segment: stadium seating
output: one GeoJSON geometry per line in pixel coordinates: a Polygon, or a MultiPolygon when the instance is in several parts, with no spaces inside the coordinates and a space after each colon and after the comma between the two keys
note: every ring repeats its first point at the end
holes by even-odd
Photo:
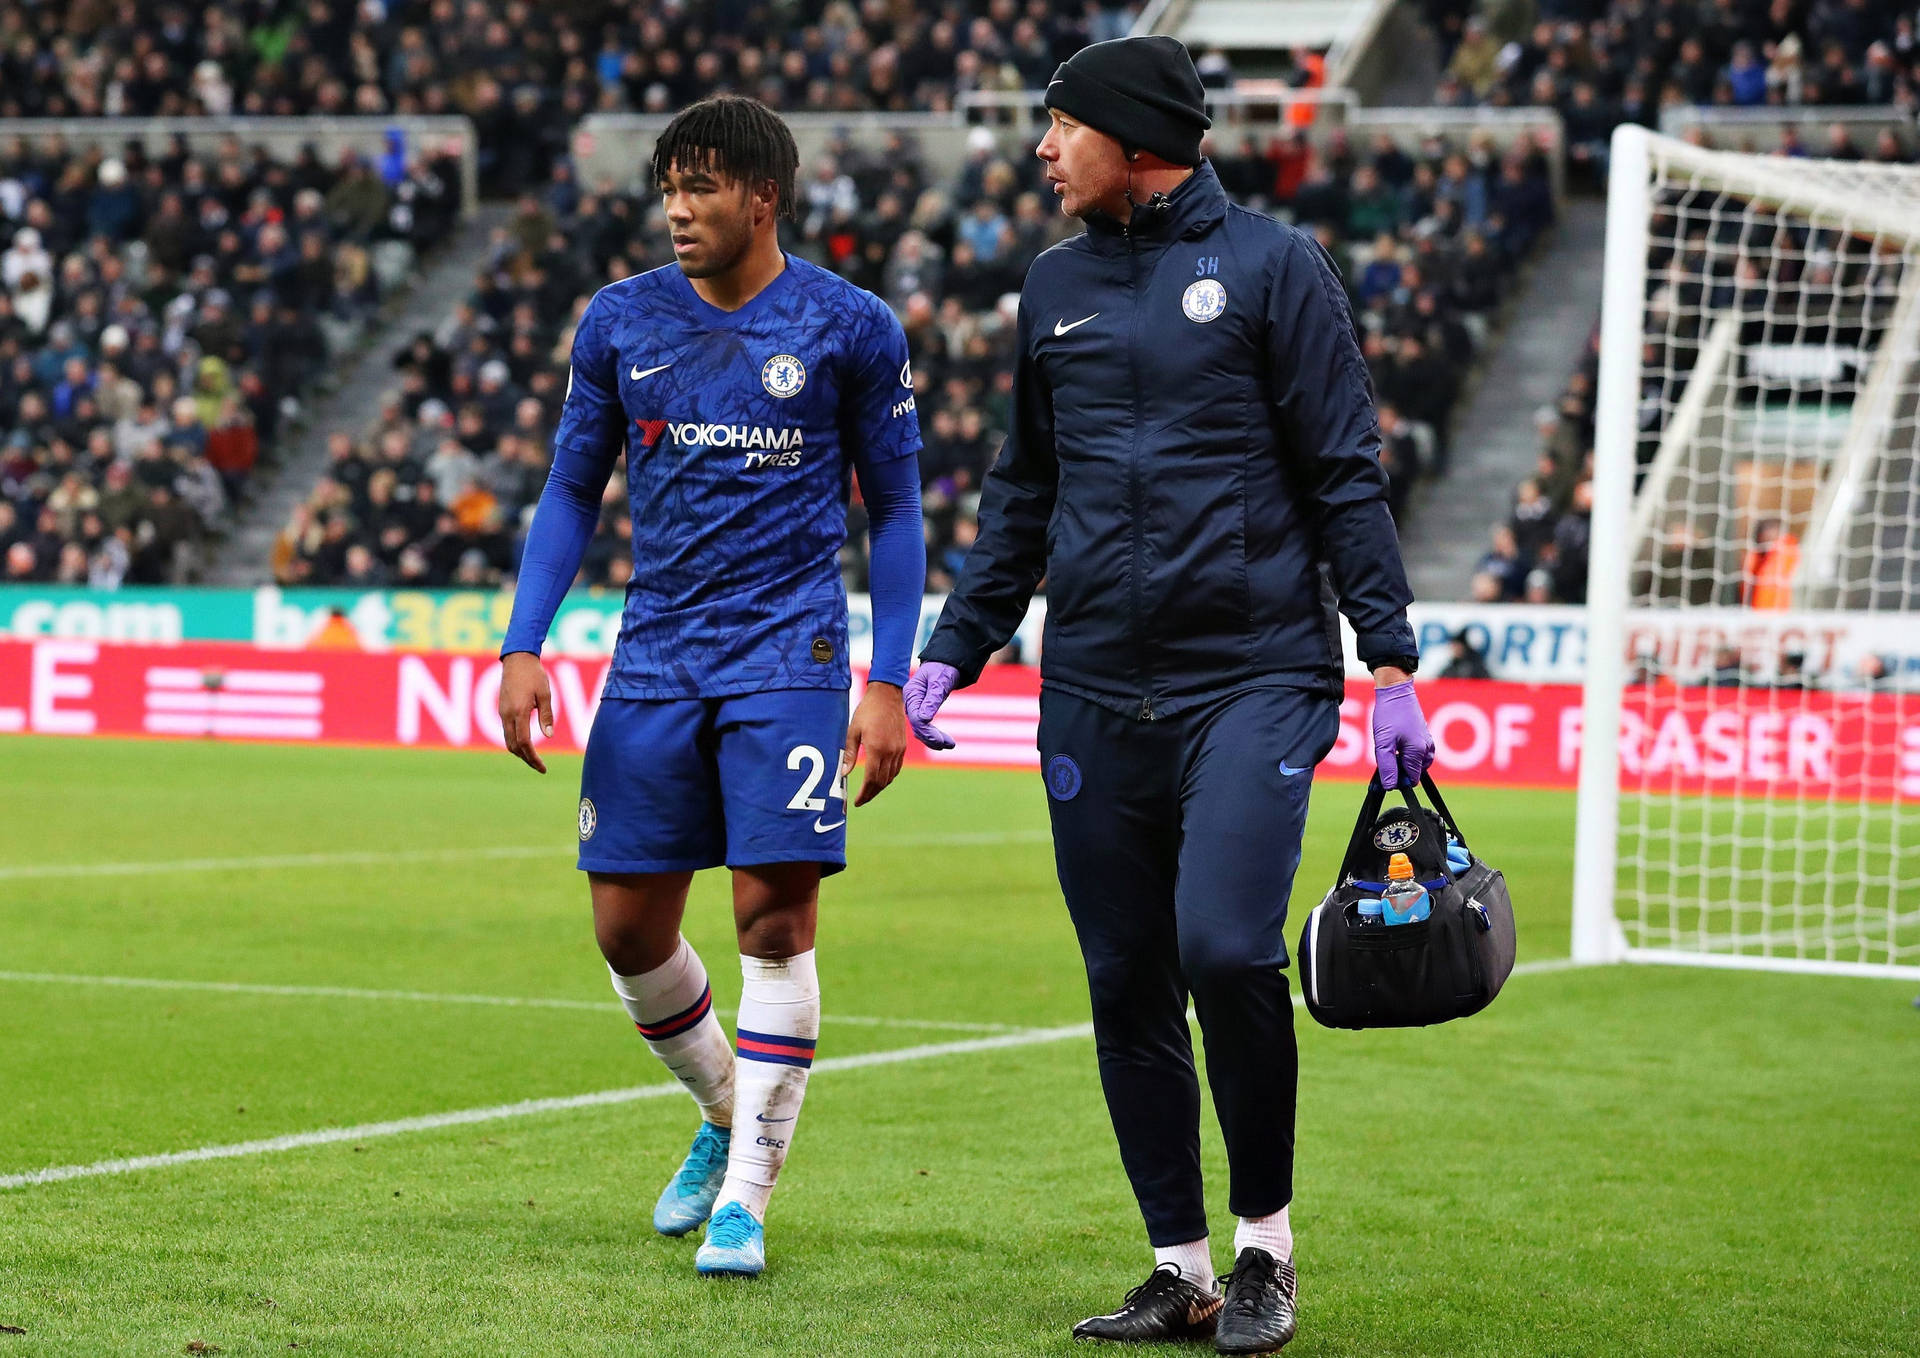
{"type": "Polygon", "coordinates": [[[380,170],[351,156],[328,166],[311,154],[283,164],[230,138],[212,157],[195,157],[178,141],[152,156],[131,142],[120,156],[73,149],[56,138],[0,145],[0,574],[9,582],[162,583],[194,578],[205,537],[221,528],[296,400],[379,301],[382,268],[445,236],[458,205],[449,168],[415,159],[380,170]]]}
{"type": "Polygon", "coordinates": [[[154,25],[140,23],[143,7],[126,4],[77,7],[0,4],[0,117],[218,115],[466,114],[479,129],[482,187],[493,195],[542,184],[575,122],[592,111],[668,112],[706,93],[733,88],[786,110],[940,110],[965,89],[1021,89],[1042,85],[1056,63],[1089,41],[1121,35],[1131,18],[1125,5],[1037,3],[1033,0],[955,0],[915,7],[878,0],[812,0],[775,7],[746,0],[685,4],[656,0],[552,6],[521,0],[377,0],[269,7],[216,0],[204,6],[179,6],[154,25]]]}
{"type": "MultiPolygon", "coordinates": [[[[662,219],[648,192],[581,191],[563,165],[542,194],[523,197],[504,245],[459,313],[404,354],[398,388],[372,428],[334,433],[335,462],[283,531],[273,567],[282,583],[431,586],[492,584],[509,578],[542,481],[565,375],[573,319],[601,283],[671,261],[662,219]]],[[[1010,400],[1013,299],[1034,256],[1074,227],[1053,209],[1034,158],[1005,154],[983,129],[959,166],[933,166],[904,138],[871,152],[839,139],[800,173],[800,220],[787,245],[884,297],[901,316],[909,341],[924,441],[922,473],[929,542],[929,588],[947,588],[973,538],[979,486],[1002,441],[1010,400]]],[[[1553,216],[1544,157],[1524,147],[1501,164],[1485,142],[1353,145],[1337,134],[1316,149],[1300,137],[1209,148],[1228,187],[1244,202],[1298,220],[1336,255],[1354,291],[1368,359],[1386,403],[1386,454],[1399,513],[1416,479],[1445,470],[1447,417],[1514,267],[1553,216]]],[[[588,585],[624,586],[629,525],[617,476],[582,573],[588,585]]],[[[850,589],[865,589],[864,516],[855,502],[842,566],[850,589]]]]}
{"type": "Polygon", "coordinates": [[[1442,22],[1449,46],[1448,66],[1435,100],[1448,105],[1553,106],[1565,120],[1569,153],[1575,165],[1598,174],[1604,171],[1605,144],[1613,126],[1623,121],[1656,127],[1663,109],[1677,105],[1716,105],[1729,107],[1898,105],[1911,110],[1920,95],[1920,55],[1911,8],[1867,0],[1811,0],[1807,3],[1728,0],[1698,9],[1644,4],[1636,0],[1563,0],[1539,6],[1537,23],[1526,23],[1534,8],[1482,2],[1473,15],[1442,22]]]}
{"type": "MultiPolygon", "coordinates": [[[[1679,105],[1782,109],[1882,105],[1908,122],[1920,96],[1920,49],[1912,14],[1866,0],[1815,0],[1807,5],[1719,3],[1706,23],[1690,28],[1669,11],[1622,0],[1542,7],[1543,21],[1519,32],[1502,33],[1498,6],[1483,4],[1451,33],[1449,65],[1437,96],[1441,103],[1551,106],[1561,114],[1575,188],[1603,187],[1607,139],[1622,121],[1657,127],[1662,110],[1679,105]]],[[[1555,406],[1539,414],[1540,453],[1469,584],[1474,599],[1584,603],[1597,359],[1591,340],[1555,406]]],[[[1862,136],[1836,120],[1818,137],[1806,137],[1795,124],[1695,124],[1686,135],[1703,144],[1750,150],[1761,131],[1783,155],[1897,162],[1916,160],[1915,143],[1884,126],[1862,136]]]]}

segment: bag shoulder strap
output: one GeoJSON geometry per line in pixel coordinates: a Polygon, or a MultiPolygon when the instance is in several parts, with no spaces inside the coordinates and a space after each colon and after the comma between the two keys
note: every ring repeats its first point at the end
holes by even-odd
{"type": "Polygon", "coordinates": [[[1471,853],[1467,840],[1457,821],[1446,804],[1429,771],[1423,775],[1422,788],[1427,798],[1445,826],[1465,849],[1471,853]]]}

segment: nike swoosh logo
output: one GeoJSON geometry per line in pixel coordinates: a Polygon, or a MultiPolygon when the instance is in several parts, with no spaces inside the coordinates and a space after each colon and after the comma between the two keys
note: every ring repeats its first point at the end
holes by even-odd
{"type": "Polygon", "coordinates": [[[1280,773],[1287,777],[1294,777],[1308,771],[1311,766],[1292,767],[1283,759],[1278,765],[1280,773]]]}
{"type": "Polygon", "coordinates": [[[813,824],[814,833],[826,833],[845,825],[845,818],[841,820],[827,825],[818,820],[813,824]]]}
{"type": "Polygon", "coordinates": [[[762,1114],[756,1114],[757,1121],[763,1124],[773,1124],[794,1121],[797,1115],[781,1118],[770,1118],[762,1114]]]}
{"type": "Polygon", "coordinates": [[[672,366],[672,362],[644,370],[639,369],[636,365],[632,367],[629,375],[631,381],[637,381],[672,366]]]}
{"type": "Polygon", "coordinates": [[[1054,330],[1055,337],[1059,337],[1097,317],[1101,313],[1094,313],[1086,317],[1071,323],[1067,323],[1062,320],[1057,320],[1054,330]]]}

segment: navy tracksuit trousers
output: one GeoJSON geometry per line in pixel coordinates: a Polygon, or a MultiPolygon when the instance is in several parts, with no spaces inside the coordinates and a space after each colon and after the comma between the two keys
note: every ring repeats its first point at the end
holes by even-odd
{"type": "Polygon", "coordinates": [[[1049,796],[1058,875],[1086,963],[1102,1084],[1126,1169],[1154,1246],[1183,1243],[1207,1235],[1199,1152],[1199,1090],[1186,1012],[1190,994],[1204,1036],[1208,1079],[1230,1163],[1229,1207],[1236,1216],[1264,1216],[1291,1202],[1298,1063],[1283,932],[1304,829],[1313,766],[1331,750],[1337,735],[1337,699],[1296,689],[1265,687],[1240,690],[1170,716],[1145,721],[1056,690],[1043,690],[1038,742],[1049,796]]]}

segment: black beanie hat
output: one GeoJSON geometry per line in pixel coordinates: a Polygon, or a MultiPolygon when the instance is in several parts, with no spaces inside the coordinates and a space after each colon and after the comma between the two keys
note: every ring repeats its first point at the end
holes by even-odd
{"type": "Polygon", "coordinates": [[[1126,150],[1143,149],[1177,165],[1198,164],[1202,134],[1212,123],[1206,113],[1203,87],[1188,51],[1180,41],[1167,35],[1117,38],[1087,46],[1059,66],[1045,93],[1045,104],[1117,139],[1126,150]]]}

